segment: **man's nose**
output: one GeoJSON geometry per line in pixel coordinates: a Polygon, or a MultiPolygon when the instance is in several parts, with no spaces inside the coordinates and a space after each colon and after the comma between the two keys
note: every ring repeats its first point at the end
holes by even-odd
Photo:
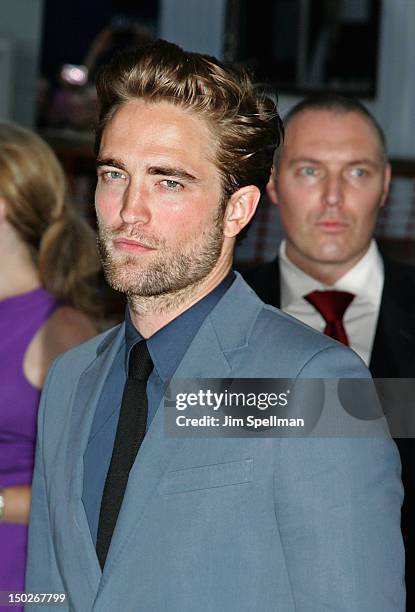
{"type": "Polygon", "coordinates": [[[336,174],[332,174],[327,176],[325,182],[324,196],[325,204],[328,206],[340,206],[343,202],[343,181],[341,175],[336,174]]]}
{"type": "Polygon", "coordinates": [[[147,194],[145,188],[136,185],[130,184],[124,195],[123,203],[120,215],[124,223],[129,224],[140,224],[145,225],[150,221],[151,215],[149,204],[149,199],[147,194]]]}

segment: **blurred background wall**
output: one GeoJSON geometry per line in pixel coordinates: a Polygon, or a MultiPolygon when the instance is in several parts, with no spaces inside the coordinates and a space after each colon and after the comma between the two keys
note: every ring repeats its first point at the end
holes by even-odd
{"type": "Polygon", "coordinates": [[[20,123],[29,127],[33,125],[35,113],[35,103],[40,53],[42,38],[43,0],[1,0],[0,6],[0,118],[8,118],[20,123]]]}
{"type": "MultiPolygon", "coordinates": [[[[2,86],[0,90],[0,117],[14,119],[27,125],[33,124],[35,117],[36,78],[42,73],[48,78],[57,78],[53,73],[63,63],[80,63],[95,35],[118,13],[135,15],[146,25],[150,24],[155,34],[179,44],[190,50],[200,51],[223,57],[225,42],[228,0],[176,0],[113,2],[109,0],[72,1],[64,3],[48,0],[1,0],[0,5],[0,72],[2,86]]],[[[415,0],[382,0],[381,5],[381,19],[378,58],[377,93],[373,100],[363,99],[385,128],[391,156],[415,157],[415,71],[413,65],[415,54],[415,0]]],[[[280,109],[282,113],[289,109],[299,97],[279,92],[280,109]]],[[[262,37],[259,30],[251,33],[254,40],[262,37]]],[[[256,3],[260,11],[262,3],[256,3]]],[[[357,0],[343,0],[352,3],[357,0]]]]}
{"type": "MultiPolygon", "coordinates": [[[[380,4],[380,35],[378,57],[377,92],[374,100],[362,98],[384,128],[387,138],[389,151],[392,156],[415,157],[415,71],[414,67],[415,49],[415,0],[384,0],[380,4]]],[[[196,0],[162,0],[160,4],[160,35],[190,50],[204,52],[223,57],[225,41],[226,0],[214,0],[207,2],[196,0]]],[[[279,108],[284,115],[301,97],[278,92],[279,108]]],[[[252,32],[253,39],[259,39],[262,33],[252,32]]],[[[345,0],[346,6],[355,4],[356,0],[345,0]]],[[[258,10],[261,10],[261,2],[257,2],[258,10]]],[[[357,0],[358,5],[365,0],[357,0]]],[[[265,13],[264,20],[268,19],[265,13]]]]}

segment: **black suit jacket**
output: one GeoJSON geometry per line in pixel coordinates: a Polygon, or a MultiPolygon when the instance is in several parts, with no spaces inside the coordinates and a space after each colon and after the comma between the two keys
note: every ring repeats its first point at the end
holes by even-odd
{"type": "MultiPolygon", "coordinates": [[[[378,319],[369,367],[373,378],[415,378],[415,267],[395,262],[383,256],[385,277],[378,319]]],[[[402,467],[402,479],[405,490],[405,496],[402,512],[402,529],[406,553],[407,612],[415,610],[415,445],[413,439],[396,439],[401,457],[402,467]]],[[[245,279],[264,302],[280,307],[280,275],[278,257],[274,261],[263,264],[257,268],[241,271],[245,279]]]]}
{"type": "MultiPolygon", "coordinates": [[[[369,367],[373,377],[396,378],[415,378],[415,267],[409,266],[384,258],[385,278],[376,332],[369,367]]],[[[245,279],[265,303],[280,307],[280,273],[277,258],[256,268],[247,270],[241,272],[245,279]]]]}

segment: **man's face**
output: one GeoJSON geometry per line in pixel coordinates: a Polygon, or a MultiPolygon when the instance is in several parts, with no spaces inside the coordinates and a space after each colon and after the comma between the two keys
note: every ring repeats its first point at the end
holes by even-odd
{"type": "Polygon", "coordinates": [[[313,276],[320,269],[334,271],[334,276],[338,278],[354,265],[368,249],[375,225],[379,209],[383,204],[388,191],[390,179],[390,168],[384,161],[380,142],[374,129],[360,114],[353,112],[337,112],[321,110],[305,110],[291,120],[288,125],[278,168],[268,187],[271,198],[278,204],[282,223],[287,237],[287,255],[300,268],[313,276]]]}
{"type": "Polygon", "coordinates": [[[124,103],[107,125],[103,133],[98,160],[98,180],[96,192],[96,206],[99,230],[100,248],[107,277],[112,286],[128,295],[153,296],[170,293],[186,288],[202,280],[214,269],[222,255],[223,235],[223,214],[221,208],[222,192],[220,175],[214,163],[215,146],[207,125],[203,120],[176,106],[164,102],[149,104],[140,99],[124,103]]]}

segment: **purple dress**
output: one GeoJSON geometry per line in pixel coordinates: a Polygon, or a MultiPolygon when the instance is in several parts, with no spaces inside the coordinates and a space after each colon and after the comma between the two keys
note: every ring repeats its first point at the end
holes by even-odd
{"type": "MultiPolygon", "coordinates": [[[[23,358],[33,336],[49,317],[59,304],[57,300],[43,289],[39,288],[25,294],[16,296],[0,301],[0,474],[0,486],[23,485],[31,484],[34,460],[36,429],[36,422],[40,391],[29,383],[23,373],[23,358]]],[[[27,525],[0,523],[0,591],[23,591],[26,558],[27,536],[27,525]]],[[[23,610],[16,607],[12,608],[0,605],[0,611],[23,610]]]]}

